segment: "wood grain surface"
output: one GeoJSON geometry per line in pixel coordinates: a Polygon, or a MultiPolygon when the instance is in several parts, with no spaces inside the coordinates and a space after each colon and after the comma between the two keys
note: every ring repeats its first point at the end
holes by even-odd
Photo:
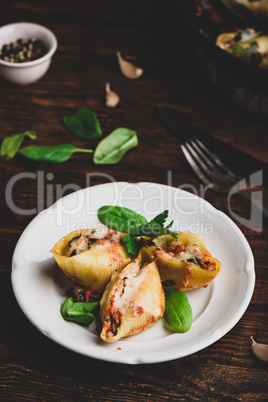
{"type": "MultiPolygon", "coordinates": [[[[38,211],[48,207],[60,197],[86,185],[86,174],[91,173],[91,186],[104,182],[101,174],[110,174],[116,181],[169,183],[176,188],[187,183],[198,188],[200,184],[185,159],[180,148],[181,142],[160,125],[155,109],[159,106],[175,107],[187,121],[267,163],[267,119],[247,111],[219,92],[204,80],[193,60],[182,51],[187,45],[187,36],[182,32],[178,36],[180,20],[173,12],[170,2],[103,0],[76,0],[1,1],[0,25],[21,21],[35,22],[50,28],[58,38],[58,48],[48,73],[37,83],[24,87],[15,86],[0,79],[0,140],[9,135],[33,129],[37,134],[36,145],[53,145],[70,142],[79,147],[88,147],[88,141],[73,135],[62,125],[62,118],[84,105],[97,113],[104,136],[119,126],[137,130],[140,145],[128,152],[117,165],[94,165],[91,154],[74,154],[69,161],[56,165],[34,162],[18,155],[9,164],[1,160],[1,252],[0,267],[1,305],[1,362],[0,397],[2,401],[189,401],[193,400],[212,401],[267,401],[267,364],[256,359],[251,351],[251,334],[258,342],[268,343],[267,312],[267,225],[259,233],[236,222],[248,240],[255,258],[256,284],[252,300],[240,321],[220,340],[195,354],[168,362],[135,366],[98,361],[74,353],[54,343],[35,328],[23,314],[15,299],[10,280],[12,254],[22,232],[38,211]],[[32,215],[22,215],[12,211],[5,195],[6,186],[15,175],[24,172],[43,176],[44,197],[38,191],[37,180],[29,178],[18,181],[13,190],[13,201],[19,209],[37,209],[32,215]],[[119,71],[115,54],[119,50],[125,55],[135,56],[144,70],[143,76],[135,81],[127,80],[119,71]],[[120,104],[114,109],[108,109],[103,101],[106,81],[120,96],[120,104]]],[[[229,215],[227,197],[207,191],[205,198],[217,208],[229,215]]],[[[249,217],[249,204],[237,196],[232,202],[232,209],[241,216],[249,217]]],[[[91,140],[90,147],[95,148],[98,141],[91,140]]],[[[32,140],[25,140],[25,145],[29,145],[32,140]]],[[[268,190],[262,188],[265,198],[268,190]]]]}

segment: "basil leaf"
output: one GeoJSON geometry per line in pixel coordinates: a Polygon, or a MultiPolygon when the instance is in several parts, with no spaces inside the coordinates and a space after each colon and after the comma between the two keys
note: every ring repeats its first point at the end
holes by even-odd
{"type": "Polygon", "coordinates": [[[118,163],[126,152],[130,149],[138,145],[138,138],[136,132],[125,128],[117,128],[100,142],[97,146],[94,153],[93,160],[95,164],[113,164],[118,163]]]}
{"type": "Polygon", "coordinates": [[[147,223],[146,218],[135,212],[129,209],[124,207],[114,206],[104,206],[98,209],[98,217],[101,222],[107,226],[115,230],[123,232],[126,231],[131,232],[131,227],[141,225],[147,223]]]}
{"type": "Polygon", "coordinates": [[[89,139],[95,139],[101,137],[102,133],[96,114],[92,111],[84,107],[77,110],[74,115],[63,117],[63,121],[67,129],[68,129],[78,136],[89,139]]]}
{"type": "Polygon", "coordinates": [[[192,322],[192,310],[187,297],[184,293],[174,288],[169,289],[165,290],[165,307],[164,318],[167,324],[174,328],[181,333],[187,332],[191,328],[192,322]]]}
{"type": "Polygon", "coordinates": [[[74,302],[73,298],[69,298],[63,303],[60,310],[62,317],[66,320],[78,323],[84,325],[89,325],[93,322],[94,318],[99,312],[99,302],[85,303],[87,302],[74,302]]]}
{"type": "Polygon", "coordinates": [[[16,154],[17,153],[22,142],[25,137],[26,136],[27,136],[32,139],[36,139],[36,133],[33,131],[25,131],[24,133],[16,134],[4,138],[4,140],[2,141],[0,153],[1,157],[7,161],[11,160],[16,154]]]}
{"type": "Polygon", "coordinates": [[[90,149],[84,149],[78,148],[70,144],[59,144],[61,145],[49,146],[30,146],[20,149],[19,153],[28,158],[37,161],[41,162],[60,163],[67,161],[73,153],[78,152],[91,153],[94,151],[90,149]]]}

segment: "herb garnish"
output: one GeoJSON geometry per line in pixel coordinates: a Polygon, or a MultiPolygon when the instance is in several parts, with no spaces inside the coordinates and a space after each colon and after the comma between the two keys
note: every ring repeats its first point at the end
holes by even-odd
{"type": "Polygon", "coordinates": [[[259,65],[262,61],[262,56],[260,52],[258,50],[259,45],[256,41],[252,41],[254,42],[251,42],[250,46],[245,48],[237,43],[232,49],[232,54],[237,57],[253,65],[259,65]]]}
{"type": "Polygon", "coordinates": [[[176,238],[177,234],[169,230],[173,223],[173,221],[171,221],[165,228],[164,225],[168,216],[168,210],[164,211],[158,215],[148,223],[140,225],[141,226],[136,227],[135,233],[134,233],[136,237],[141,236],[155,237],[166,234],[170,234],[174,237],[176,238]]]}
{"type": "Polygon", "coordinates": [[[60,312],[62,316],[65,320],[72,321],[86,326],[90,325],[93,321],[95,317],[99,312],[99,302],[74,302],[73,298],[71,297],[64,301],[61,307],[60,312]]]}
{"type": "Polygon", "coordinates": [[[140,250],[143,246],[143,244],[140,240],[136,239],[133,235],[126,235],[123,239],[123,241],[125,244],[128,253],[132,254],[135,256],[137,256],[140,250]]]}
{"type": "Polygon", "coordinates": [[[168,215],[168,211],[166,210],[161,213],[162,214],[157,215],[154,219],[149,222],[135,227],[131,227],[129,236],[125,236],[123,240],[129,253],[136,255],[144,244],[137,238],[142,236],[154,238],[155,237],[166,234],[169,234],[176,238],[177,234],[174,232],[170,232],[169,227],[173,224],[173,220],[168,226],[164,227],[165,222],[168,215]]]}
{"type": "Polygon", "coordinates": [[[187,332],[191,328],[192,322],[192,309],[188,300],[186,294],[174,288],[169,289],[165,290],[165,307],[164,318],[166,323],[178,331],[178,332],[183,333],[187,332]]]}
{"type": "Polygon", "coordinates": [[[142,225],[147,223],[147,219],[141,215],[127,208],[118,206],[102,206],[98,211],[98,217],[102,223],[109,227],[113,229],[121,232],[125,232],[125,231],[129,232],[131,226],[137,226],[142,225]]]}
{"type": "Polygon", "coordinates": [[[149,222],[147,222],[146,218],[127,208],[115,206],[103,206],[98,211],[98,216],[101,222],[112,229],[129,233],[123,239],[127,249],[130,254],[137,255],[141,247],[144,245],[142,241],[139,237],[144,236],[153,238],[165,234],[169,234],[176,238],[177,234],[169,230],[169,227],[173,224],[173,220],[168,226],[164,227],[168,214],[167,210],[164,211],[149,222]]]}

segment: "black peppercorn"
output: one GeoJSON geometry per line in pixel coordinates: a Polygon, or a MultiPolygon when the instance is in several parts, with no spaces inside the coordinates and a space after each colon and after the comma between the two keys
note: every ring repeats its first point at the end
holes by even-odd
{"type": "Polygon", "coordinates": [[[15,63],[19,63],[32,61],[40,58],[44,56],[47,52],[47,50],[41,41],[36,39],[37,38],[32,38],[28,40],[24,40],[20,38],[8,44],[4,44],[1,49],[0,54],[0,59],[10,62],[15,63]]]}

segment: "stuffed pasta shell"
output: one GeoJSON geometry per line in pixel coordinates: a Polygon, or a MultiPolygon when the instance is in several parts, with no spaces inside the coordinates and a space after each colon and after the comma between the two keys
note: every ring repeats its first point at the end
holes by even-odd
{"type": "Polygon", "coordinates": [[[155,245],[154,252],[157,258],[159,271],[161,277],[162,283],[164,287],[174,287],[182,291],[185,291],[207,286],[218,274],[221,269],[221,263],[210,254],[205,245],[203,238],[196,234],[188,232],[174,232],[178,234],[176,239],[170,235],[163,235],[156,238],[152,241],[155,245]]]}
{"type": "Polygon", "coordinates": [[[159,274],[155,261],[152,261],[150,251],[145,248],[142,248],[137,258],[128,264],[123,270],[115,272],[112,276],[110,283],[108,284],[100,302],[100,316],[102,324],[101,338],[107,342],[113,342],[128,336],[140,333],[154,325],[163,315],[165,308],[165,300],[164,293],[159,274]]]}
{"type": "Polygon", "coordinates": [[[51,251],[55,258],[59,266],[68,278],[72,280],[73,284],[97,292],[102,293],[110,279],[113,272],[121,269],[131,260],[122,242],[123,234],[105,227],[93,229],[80,229],[73,232],[64,237],[60,240],[56,244],[51,251]]]}

